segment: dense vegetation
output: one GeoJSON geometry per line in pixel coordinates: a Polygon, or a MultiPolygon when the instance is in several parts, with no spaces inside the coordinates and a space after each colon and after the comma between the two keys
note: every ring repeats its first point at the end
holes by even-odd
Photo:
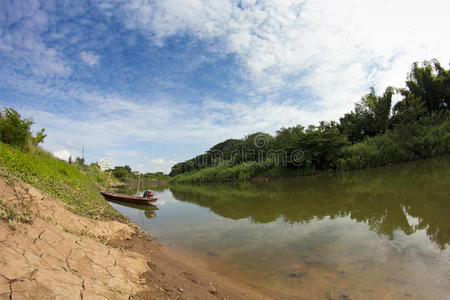
{"type": "Polygon", "coordinates": [[[405,88],[397,89],[389,86],[382,95],[377,95],[373,88],[355,104],[354,110],[346,114],[337,122],[333,121],[329,122],[322,121],[318,126],[311,125],[306,128],[300,125],[278,130],[274,136],[260,132],[249,135],[242,139],[230,139],[214,146],[206,153],[184,162],[177,164],[171,169],[172,182],[204,182],[246,180],[260,176],[287,176],[313,173],[318,170],[364,168],[411,160],[431,157],[443,154],[450,153],[450,71],[443,68],[437,60],[426,61],[421,65],[414,63],[408,75],[405,88]],[[392,107],[392,98],[395,93],[401,94],[402,99],[392,107]]]}

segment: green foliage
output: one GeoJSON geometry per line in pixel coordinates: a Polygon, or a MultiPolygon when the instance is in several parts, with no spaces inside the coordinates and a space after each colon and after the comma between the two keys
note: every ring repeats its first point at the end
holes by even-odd
{"type": "Polygon", "coordinates": [[[391,108],[392,98],[394,91],[394,87],[388,87],[382,96],[377,96],[373,87],[371,88],[371,92],[363,97],[360,102],[356,103],[354,111],[346,114],[341,118],[339,127],[341,131],[345,133],[349,141],[353,143],[361,142],[367,137],[371,137],[381,133],[385,132],[388,127],[391,108]]]}
{"type": "Polygon", "coordinates": [[[34,137],[30,131],[30,128],[33,123],[32,119],[22,119],[20,114],[12,108],[8,108],[4,107],[2,112],[0,110],[0,141],[7,144],[20,148],[23,150],[28,150],[30,145],[37,145],[42,142],[46,136],[44,133],[45,129],[41,129],[34,137]]]}
{"type": "Polygon", "coordinates": [[[195,172],[181,174],[171,178],[170,182],[174,183],[195,182],[199,183],[212,182],[223,182],[241,180],[242,181],[248,180],[267,170],[271,167],[270,163],[265,162],[261,163],[257,162],[252,162],[244,163],[232,166],[232,162],[228,161],[216,166],[205,168],[195,172]]]}
{"type": "Polygon", "coordinates": [[[143,174],[142,179],[148,179],[156,181],[168,180],[169,178],[170,177],[162,172],[157,172],[155,173],[147,173],[143,174]]]}
{"type": "Polygon", "coordinates": [[[0,142],[0,164],[1,168],[25,182],[30,184],[52,196],[59,198],[67,204],[69,209],[75,213],[85,216],[92,217],[97,217],[101,219],[112,219],[125,221],[125,218],[109,205],[109,203],[99,194],[100,186],[87,176],[81,173],[75,165],[69,165],[65,161],[55,158],[49,153],[37,147],[33,148],[29,152],[25,152],[0,142]]]}
{"type": "Polygon", "coordinates": [[[406,82],[407,88],[403,89],[400,89],[401,94],[406,98],[410,97],[422,100],[429,112],[444,111],[450,109],[450,71],[444,69],[437,60],[424,61],[421,68],[417,62],[413,64],[411,71],[406,82]]]}
{"type": "Polygon", "coordinates": [[[39,130],[33,138],[32,136],[32,142],[34,146],[36,146],[41,143],[42,143],[45,138],[48,135],[44,134],[45,129],[43,127],[40,131],[39,130]]]}
{"type": "Polygon", "coordinates": [[[406,126],[389,131],[384,134],[369,138],[360,143],[342,148],[342,156],[337,161],[337,167],[340,169],[355,169],[385,165],[398,162],[432,157],[445,154],[450,153],[450,119],[448,114],[444,115],[440,114],[431,116],[413,125],[406,126]]]}
{"type": "Polygon", "coordinates": [[[85,164],[85,160],[84,158],[76,157],[75,163],[79,165],[84,166],[85,164]]]}
{"type": "Polygon", "coordinates": [[[29,136],[30,126],[34,123],[29,119],[21,119],[20,114],[12,108],[4,108],[2,113],[0,111],[0,136],[1,142],[9,144],[16,147],[25,148],[27,140],[29,136]]]}
{"type": "Polygon", "coordinates": [[[136,176],[136,175],[132,173],[132,168],[127,165],[123,166],[117,166],[112,170],[112,174],[117,178],[120,180],[122,180],[126,178],[135,178],[136,176]]]}
{"type": "Polygon", "coordinates": [[[310,125],[307,129],[300,125],[288,128],[282,128],[276,132],[275,136],[259,132],[248,135],[241,140],[229,139],[212,147],[209,151],[192,159],[175,165],[169,175],[174,177],[170,182],[205,182],[246,180],[260,176],[286,176],[312,173],[318,170],[363,168],[416,159],[432,157],[450,152],[449,128],[450,72],[441,67],[438,61],[434,60],[430,62],[425,61],[421,67],[415,62],[406,82],[406,89],[396,89],[389,86],[381,96],[376,95],[374,88],[356,104],[354,110],[340,118],[340,122],[320,122],[319,126],[310,125]],[[397,91],[402,95],[403,99],[395,105],[391,116],[392,97],[397,91]]]}

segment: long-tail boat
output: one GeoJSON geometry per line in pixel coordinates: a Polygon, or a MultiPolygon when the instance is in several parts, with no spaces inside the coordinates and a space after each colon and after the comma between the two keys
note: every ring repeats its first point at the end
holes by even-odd
{"type": "Polygon", "coordinates": [[[101,193],[104,197],[107,200],[133,202],[133,203],[150,204],[155,202],[159,199],[158,198],[152,197],[144,197],[129,195],[116,193],[101,191],[101,193]]]}

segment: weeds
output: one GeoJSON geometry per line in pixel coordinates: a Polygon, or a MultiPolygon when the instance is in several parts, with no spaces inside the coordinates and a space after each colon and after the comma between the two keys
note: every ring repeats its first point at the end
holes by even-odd
{"type": "Polygon", "coordinates": [[[5,221],[9,224],[10,229],[15,230],[17,222],[31,224],[33,223],[33,219],[29,203],[27,202],[22,202],[17,205],[8,205],[0,200],[0,218],[5,221]]]}

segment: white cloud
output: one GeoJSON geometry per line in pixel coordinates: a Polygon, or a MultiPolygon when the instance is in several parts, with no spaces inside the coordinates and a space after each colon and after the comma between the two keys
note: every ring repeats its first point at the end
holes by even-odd
{"type": "Polygon", "coordinates": [[[29,74],[44,79],[48,77],[59,76],[65,77],[71,74],[72,68],[66,58],[61,52],[45,43],[41,34],[49,30],[49,17],[37,1],[14,1],[4,5],[0,11],[0,55],[7,57],[8,59],[3,60],[0,69],[2,73],[8,73],[11,75],[15,72],[25,74],[29,74]]]}
{"type": "Polygon", "coordinates": [[[337,114],[346,111],[373,85],[379,90],[391,85],[402,86],[412,62],[436,57],[446,65],[450,58],[450,27],[447,23],[450,2],[437,0],[366,1],[356,0],[337,2],[333,0],[312,1],[296,0],[274,1],[172,0],[160,1],[132,0],[122,6],[123,21],[129,28],[141,30],[159,46],[169,37],[186,33],[201,39],[217,39],[215,51],[219,49],[228,53],[236,53],[242,64],[244,75],[253,81],[257,90],[261,93],[288,88],[301,88],[310,90],[322,110],[332,110],[337,114]]]}
{"type": "Polygon", "coordinates": [[[100,56],[90,51],[82,51],[80,54],[80,58],[87,64],[90,66],[93,66],[99,64],[100,60],[100,56]]]}
{"type": "Polygon", "coordinates": [[[57,151],[53,153],[54,156],[60,159],[65,160],[67,161],[71,155],[71,153],[67,150],[59,150],[61,151],[57,151]]]}
{"type": "Polygon", "coordinates": [[[171,168],[175,163],[176,165],[176,161],[172,160],[165,160],[161,158],[156,158],[158,159],[154,159],[150,160],[150,163],[154,169],[159,170],[167,174],[170,172],[171,168]]]}
{"type": "MultiPolygon", "coordinates": [[[[87,90],[86,86],[65,79],[72,73],[72,65],[62,53],[46,44],[40,35],[50,28],[47,14],[31,1],[23,8],[18,1],[0,13],[2,32],[0,36],[0,54],[9,58],[0,68],[0,85],[20,92],[70,103],[78,102],[83,115],[77,119],[68,112],[48,113],[46,107],[21,109],[23,113],[34,118],[39,127],[45,127],[48,134],[44,146],[51,150],[70,149],[78,155],[84,143],[88,157],[96,150],[98,159],[106,155],[114,164],[127,164],[160,167],[165,170],[178,159],[167,156],[142,163],[142,155],[129,145],[152,141],[157,144],[175,144],[173,152],[179,151],[178,145],[199,145],[205,149],[227,138],[240,138],[249,133],[257,131],[273,132],[283,126],[304,125],[337,118],[351,109],[360,96],[368,92],[368,87],[373,84],[380,92],[388,85],[402,86],[412,62],[436,57],[446,66],[450,58],[450,28],[447,23],[448,1],[356,1],[276,1],[272,0],[252,1],[239,1],[211,0],[167,0],[163,1],[131,0],[122,5],[119,12],[115,11],[118,5],[113,1],[99,1],[99,7],[109,15],[114,13],[121,18],[128,28],[140,31],[156,44],[162,46],[169,37],[185,34],[206,42],[212,54],[234,54],[241,66],[237,85],[246,85],[250,79],[252,93],[226,103],[220,99],[200,98],[191,104],[163,95],[135,96],[132,91],[125,96],[118,94],[108,94],[100,90],[87,90]],[[21,24],[21,30],[3,30],[10,24],[21,24]],[[300,91],[312,98],[306,99],[295,95],[300,91]],[[142,118],[143,112],[151,112],[151,118],[142,118]],[[43,81],[50,76],[54,81],[43,81]],[[289,96],[281,96],[285,90],[289,96]],[[69,135],[71,140],[65,145],[69,135]]],[[[82,51],[76,56],[90,66],[100,65],[101,56],[92,51],[82,51]]],[[[52,32],[54,38],[65,39],[65,32],[52,32]]],[[[161,82],[170,91],[171,82],[161,82]]],[[[79,41],[83,34],[79,34],[71,42],[79,41]]]]}

